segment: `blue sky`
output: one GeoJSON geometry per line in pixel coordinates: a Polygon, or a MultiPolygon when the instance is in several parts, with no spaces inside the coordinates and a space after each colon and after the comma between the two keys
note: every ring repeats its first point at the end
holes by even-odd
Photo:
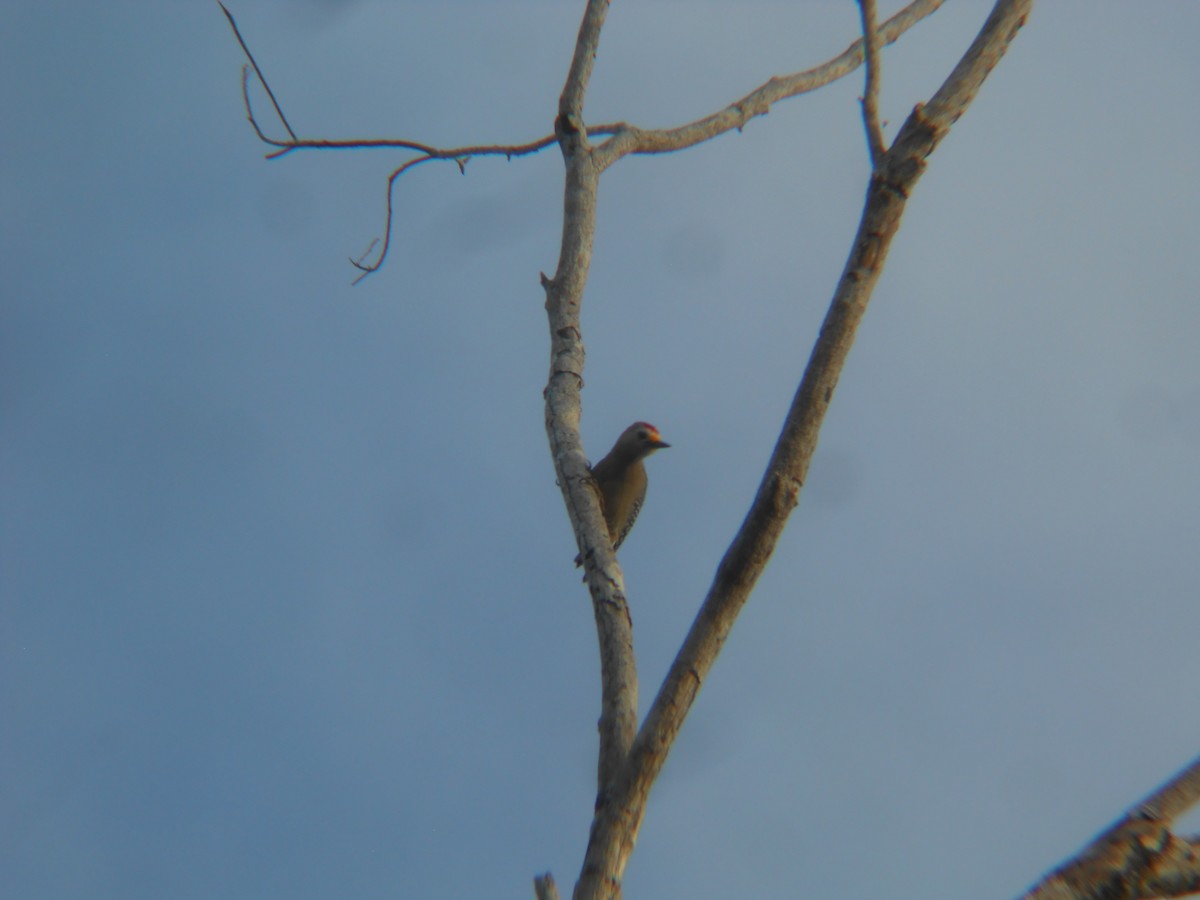
{"type": "MultiPolygon", "coordinates": [[[[536,871],[574,882],[592,810],[598,690],[594,627],[541,427],[548,344],[538,271],[554,271],[561,208],[559,155],[419,169],[400,187],[394,248],[386,269],[354,288],[349,263],[380,232],[390,153],[301,154],[266,163],[240,108],[240,53],[215,3],[8,3],[0,42],[3,451],[0,480],[0,895],[21,898],[528,897],[536,871]]],[[[803,497],[776,555],[703,691],[655,790],[625,885],[629,897],[1015,895],[1200,750],[1191,686],[1199,682],[1200,316],[1192,264],[1197,238],[1196,4],[1042,3],[920,182],[836,396],[803,497]]],[[[603,178],[596,249],[585,309],[584,441],[595,459],[634,418],[653,421],[673,447],[651,459],[649,501],[623,551],[645,702],[652,696],[754,491],[852,238],[868,174],[853,76],[687,154],[624,161],[603,178]]],[[[581,8],[580,3],[232,2],[228,2],[302,137],[396,136],[444,144],[529,141],[549,131],[581,8]]],[[[856,4],[614,3],[587,104],[588,120],[670,126],[712,111],[769,78],[827,60],[856,36],[856,4]]],[[[953,2],[885,53],[882,107],[889,134],[942,79],[984,19],[987,4],[953,2]]]]}

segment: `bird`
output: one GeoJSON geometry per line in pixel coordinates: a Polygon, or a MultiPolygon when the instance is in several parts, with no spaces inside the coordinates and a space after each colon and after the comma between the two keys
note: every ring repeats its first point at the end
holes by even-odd
{"type": "MultiPolygon", "coordinates": [[[[648,481],[643,460],[657,450],[671,447],[661,437],[657,428],[644,421],[637,421],[623,431],[608,454],[590,469],[600,496],[605,519],[614,552],[619,548],[633,526],[642,506],[646,493],[648,481]]],[[[575,557],[575,566],[583,564],[581,554],[575,557]]]]}

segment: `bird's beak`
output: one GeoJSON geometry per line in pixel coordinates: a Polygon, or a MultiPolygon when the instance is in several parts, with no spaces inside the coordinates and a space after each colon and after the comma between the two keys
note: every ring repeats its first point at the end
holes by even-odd
{"type": "Polygon", "coordinates": [[[662,440],[660,434],[656,428],[645,423],[639,423],[646,426],[647,436],[647,442],[651,448],[656,450],[670,447],[670,444],[662,440]]]}

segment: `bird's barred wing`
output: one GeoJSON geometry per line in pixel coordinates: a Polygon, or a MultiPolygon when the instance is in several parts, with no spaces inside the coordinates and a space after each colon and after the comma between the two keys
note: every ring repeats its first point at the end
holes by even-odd
{"type": "Polygon", "coordinates": [[[637,518],[644,501],[646,494],[646,490],[644,486],[642,490],[634,500],[627,517],[619,534],[614,536],[613,548],[615,552],[620,547],[624,540],[631,530],[637,518]]]}

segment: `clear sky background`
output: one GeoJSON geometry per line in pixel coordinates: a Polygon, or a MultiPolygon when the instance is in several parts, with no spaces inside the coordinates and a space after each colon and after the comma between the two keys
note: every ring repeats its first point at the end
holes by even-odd
{"type": "MultiPolygon", "coordinates": [[[[348,260],[380,233],[391,152],[305,153],[268,163],[241,110],[240,52],[215,2],[7,2],[0,37],[0,428],[0,896],[15,898],[524,898],[546,868],[568,889],[579,869],[592,808],[599,690],[593,618],[545,443],[542,403],[549,349],[538,273],[555,268],[563,180],[559,155],[418,168],[399,189],[394,247],[386,269],[354,288],[348,260]]],[[[1044,1],[920,181],[836,395],[801,504],[689,719],[653,795],[625,885],[628,897],[1013,897],[1199,751],[1200,313],[1195,282],[1200,4],[1044,1]]],[[[605,175],[585,323],[584,441],[594,460],[634,418],[653,421],[673,447],[650,460],[649,502],[622,553],[647,704],[753,495],[849,247],[869,173],[857,104],[861,72],[687,154],[626,160],[605,175]]],[[[440,144],[529,141],[550,130],[582,3],[228,0],[296,129],[305,137],[402,137],[440,144]]],[[[608,17],[587,109],[588,120],[675,125],[719,108],[769,78],[824,62],[856,38],[856,4],[840,2],[617,2],[608,17]]],[[[928,98],[980,27],[989,5],[954,1],[885,53],[882,107],[890,139],[915,102],[928,98]]]]}

